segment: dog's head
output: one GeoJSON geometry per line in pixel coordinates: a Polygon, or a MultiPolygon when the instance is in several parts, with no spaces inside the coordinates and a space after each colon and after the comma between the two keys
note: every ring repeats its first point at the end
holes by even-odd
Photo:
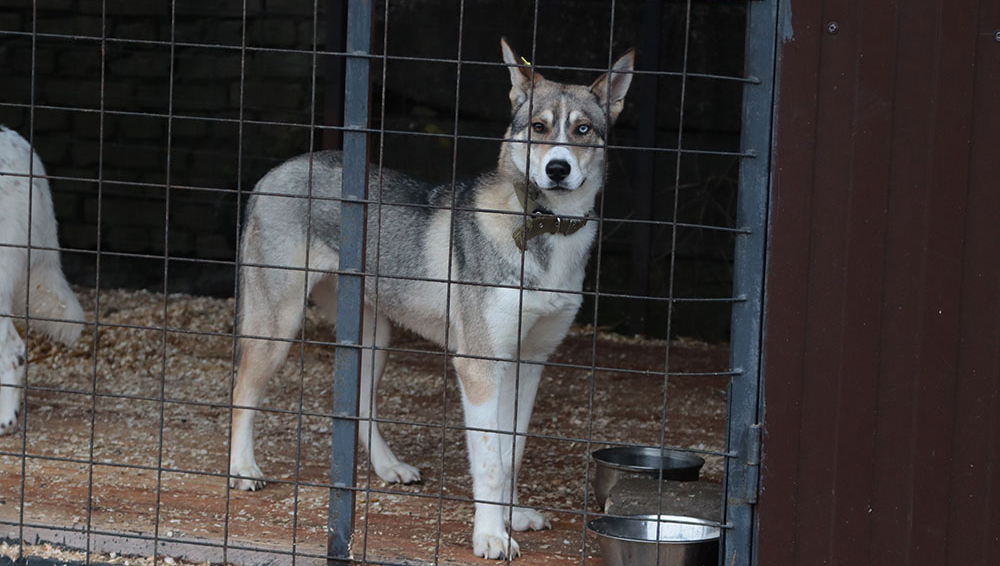
{"type": "Polygon", "coordinates": [[[631,82],[635,50],[629,50],[615,62],[610,72],[604,74],[589,86],[565,84],[547,80],[518,57],[505,40],[501,39],[502,58],[509,68],[512,86],[510,91],[513,119],[507,136],[509,145],[504,155],[531,184],[546,192],[575,191],[590,179],[599,181],[603,173],[604,146],[609,127],[622,111],[625,97],[631,82]]]}

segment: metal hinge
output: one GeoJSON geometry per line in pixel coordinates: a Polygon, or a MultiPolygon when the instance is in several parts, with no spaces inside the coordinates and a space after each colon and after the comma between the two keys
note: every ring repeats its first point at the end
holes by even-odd
{"type": "Polygon", "coordinates": [[[756,504],[758,500],[758,496],[760,484],[760,473],[761,425],[760,423],[751,424],[748,430],[747,441],[746,484],[746,501],[750,504],[756,504]]]}

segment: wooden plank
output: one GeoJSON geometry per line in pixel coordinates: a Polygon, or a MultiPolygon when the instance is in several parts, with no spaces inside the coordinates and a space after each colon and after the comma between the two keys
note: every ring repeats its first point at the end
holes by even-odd
{"type": "Polygon", "coordinates": [[[1000,265],[997,261],[996,242],[1000,241],[1000,191],[996,190],[1000,167],[995,151],[1000,130],[1000,90],[996,87],[1000,74],[1000,50],[994,37],[994,22],[1000,21],[1000,4],[979,1],[979,24],[974,36],[975,92],[975,119],[971,125],[970,170],[967,186],[969,207],[964,238],[963,271],[965,275],[961,290],[962,332],[959,350],[958,379],[956,386],[956,418],[952,439],[954,446],[950,484],[950,505],[947,520],[947,564],[992,565],[1000,561],[996,534],[1000,528],[1000,523],[994,510],[1000,508],[1000,490],[990,486],[1000,485],[1000,438],[997,412],[1000,408],[1000,392],[997,381],[1000,370],[1000,330],[996,323],[1000,313],[997,291],[1000,287],[1000,265]]]}
{"type": "Polygon", "coordinates": [[[887,233],[882,313],[884,322],[880,338],[882,351],[877,402],[879,410],[875,431],[877,456],[873,470],[875,482],[873,500],[872,563],[910,564],[912,556],[912,495],[915,483],[914,461],[917,441],[913,436],[914,421],[917,417],[918,397],[914,385],[918,380],[922,360],[920,345],[926,322],[921,317],[927,264],[921,250],[926,244],[927,225],[931,212],[928,208],[929,151],[925,141],[933,137],[929,119],[934,93],[933,81],[926,65],[933,57],[936,34],[935,13],[928,15],[925,8],[901,3],[897,23],[897,56],[893,70],[896,86],[893,102],[893,150],[891,156],[889,210],[890,221],[887,233]],[[905,41],[919,34],[923,42],[905,41]]]}
{"type": "Polygon", "coordinates": [[[802,417],[801,395],[809,290],[805,284],[810,233],[813,172],[811,156],[815,153],[815,129],[819,51],[819,36],[809,29],[819,20],[821,4],[805,2],[791,10],[781,10],[779,19],[781,64],[782,73],[777,94],[777,140],[769,227],[764,367],[765,422],[763,446],[757,558],[758,564],[792,564],[797,545],[794,526],[798,523],[799,497],[799,457],[803,449],[798,432],[802,417]]]}
{"type": "Polygon", "coordinates": [[[806,338],[806,362],[803,377],[803,419],[800,429],[802,445],[814,447],[803,452],[800,467],[801,503],[810,511],[800,514],[796,529],[798,541],[796,560],[826,559],[833,554],[831,531],[837,493],[834,489],[839,445],[838,418],[843,415],[839,394],[845,351],[846,298],[844,291],[847,282],[849,197],[853,177],[854,153],[850,149],[854,103],[858,25],[856,10],[844,10],[845,0],[829,0],[824,3],[820,25],[819,96],[816,127],[816,153],[812,156],[814,172],[811,233],[807,284],[810,292],[806,338]],[[835,23],[836,34],[824,28],[835,23]],[[816,450],[814,446],[827,446],[827,450],[816,450]]]}
{"type": "MultiPolygon", "coordinates": [[[[964,275],[961,257],[966,208],[973,203],[967,202],[969,131],[973,117],[974,41],[975,0],[963,0],[956,2],[941,2],[936,15],[928,12],[937,31],[933,56],[927,63],[926,73],[930,73],[934,93],[930,116],[925,117],[933,126],[927,145],[928,157],[926,236],[922,250],[915,247],[916,239],[911,238],[913,253],[923,253],[924,293],[919,317],[925,322],[919,345],[921,360],[915,384],[917,400],[911,437],[916,439],[912,465],[915,472],[910,506],[913,510],[911,541],[912,564],[945,564],[948,542],[946,535],[947,525],[941,518],[947,514],[950,498],[949,483],[953,454],[953,429],[956,415],[955,394],[960,327],[960,291],[964,275]]],[[[912,377],[901,374],[895,378],[905,381],[912,377]]]]}
{"type": "Polygon", "coordinates": [[[838,377],[838,410],[834,481],[830,489],[836,493],[829,528],[832,559],[843,563],[864,564],[870,559],[871,504],[873,481],[870,467],[875,458],[872,435],[877,413],[876,398],[880,349],[878,337],[881,330],[881,283],[883,279],[885,236],[888,219],[886,212],[892,116],[889,111],[895,85],[890,71],[895,54],[894,24],[897,9],[895,3],[876,2],[858,6],[857,37],[853,59],[857,72],[851,95],[853,102],[850,136],[854,162],[848,186],[849,213],[844,220],[848,231],[846,271],[843,293],[845,321],[841,328],[843,344],[839,358],[842,369],[838,377]]]}

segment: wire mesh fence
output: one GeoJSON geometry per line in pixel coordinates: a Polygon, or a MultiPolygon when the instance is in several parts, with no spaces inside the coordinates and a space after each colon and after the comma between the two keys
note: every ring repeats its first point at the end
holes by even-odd
{"type": "MultiPolygon", "coordinates": [[[[754,423],[753,353],[730,360],[730,313],[760,306],[751,295],[763,220],[741,209],[761,188],[739,183],[770,142],[741,130],[741,106],[762,78],[744,51],[744,30],[762,3],[583,0],[467,3],[379,2],[101,2],[69,1],[0,6],[1,57],[11,72],[0,100],[0,120],[25,139],[0,159],[0,334],[1,402],[18,408],[0,440],[0,538],[3,557],[90,562],[306,563],[348,560],[368,564],[471,564],[488,557],[518,560],[508,530],[532,564],[609,563],[585,523],[595,518],[655,513],[694,514],[727,533],[750,528],[729,518],[734,465],[741,480],[750,447],[735,427],[754,423]],[[700,481],[685,484],[638,479],[618,485],[605,507],[595,499],[593,450],[610,446],[656,449],[705,459],[700,481]],[[38,263],[57,254],[83,312],[40,306],[50,283],[38,263]],[[554,218],[554,230],[518,244],[511,229],[554,218]],[[83,323],[77,340],[50,331],[61,319],[83,323]],[[53,214],[60,221],[58,243],[39,232],[53,214]],[[554,94],[537,86],[557,83],[586,85],[554,94]],[[521,54],[513,60],[501,56],[501,35],[521,54]],[[580,174],[578,186],[544,186],[580,174]],[[638,46],[634,67],[618,57],[638,46]],[[581,193],[591,201],[568,206],[581,193]]],[[[733,339],[734,352],[753,342],[747,332],[733,339]]]]}

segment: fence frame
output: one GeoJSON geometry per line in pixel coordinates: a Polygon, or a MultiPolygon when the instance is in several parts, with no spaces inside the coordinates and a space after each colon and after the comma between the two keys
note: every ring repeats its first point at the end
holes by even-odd
{"type": "MultiPolygon", "coordinates": [[[[764,294],[768,209],[771,186],[772,127],[775,89],[777,0],[756,0],[748,3],[745,82],[742,115],[741,156],[737,209],[736,252],[732,311],[731,370],[727,427],[723,544],[720,562],[727,565],[755,565],[756,508],[759,485],[760,424],[763,418],[761,358],[765,309],[764,294]]],[[[345,62],[343,143],[344,147],[343,183],[335,363],[330,495],[327,564],[347,565],[354,519],[356,445],[360,370],[366,215],[368,193],[370,73],[373,1],[348,0],[345,62]]]]}
{"type": "Polygon", "coordinates": [[[724,515],[728,529],[724,529],[720,558],[725,565],[756,565],[757,501],[759,492],[761,424],[763,420],[762,373],[763,320],[765,315],[764,290],[769,206],[771,187],[771,154],[773,146],[773,119],[775,83],[777,23],[777,0],[749,2],[746,32],[745,75],[750,81],[744,87],[741,134],[741,151],[751,156],[741,160],[737,196],[737,227],[741,232],[736,236],[733,295],[740,300],[733,303],[730,347],[731,367],[735,374],[730,380],[726,461],[724,515]]]}

